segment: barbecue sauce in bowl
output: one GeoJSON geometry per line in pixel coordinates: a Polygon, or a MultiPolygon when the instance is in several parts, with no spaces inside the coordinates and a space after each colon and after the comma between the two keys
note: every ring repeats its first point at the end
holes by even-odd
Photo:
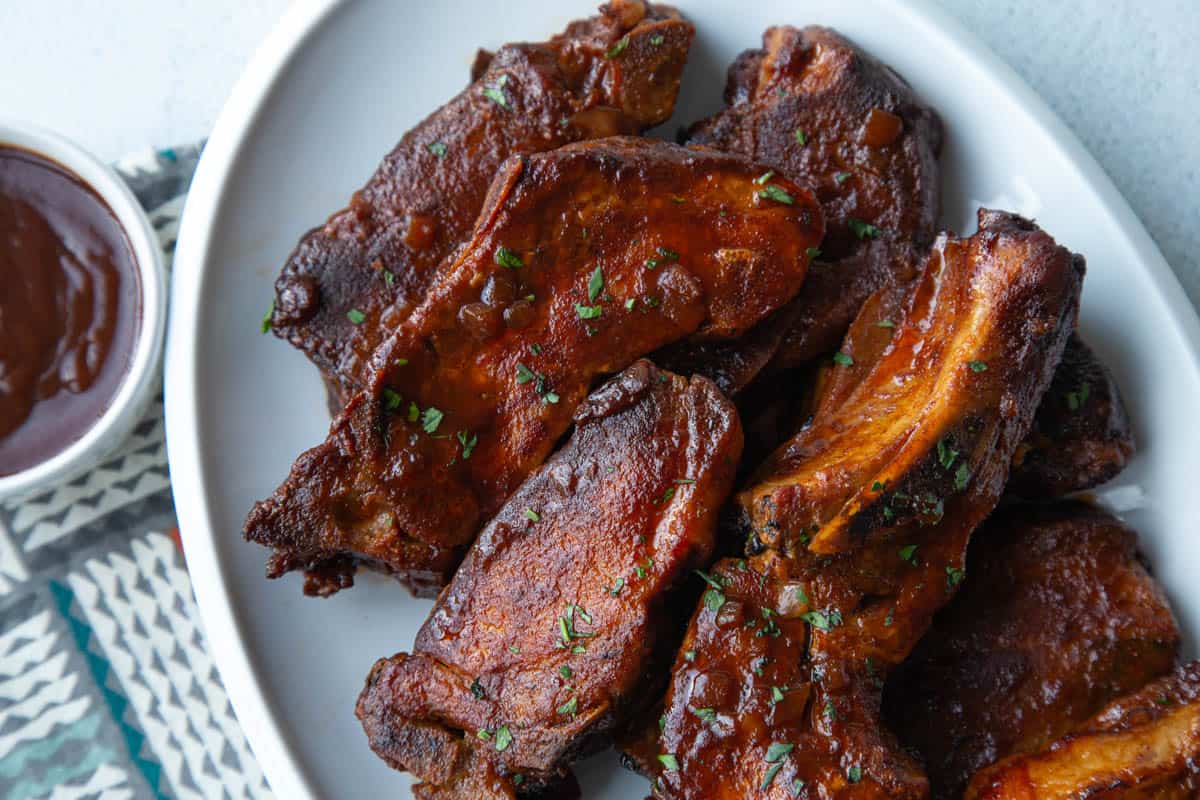
{"type": "Polygon", "coordinates": [[[141,322],[141,292],[137,263],[126,233],[107,203],[77,175],[57,163],[29,151],[0,144],[0,476],[12,475],[47,460],[81,438],[111,404],[128,371],[141,322]]]}

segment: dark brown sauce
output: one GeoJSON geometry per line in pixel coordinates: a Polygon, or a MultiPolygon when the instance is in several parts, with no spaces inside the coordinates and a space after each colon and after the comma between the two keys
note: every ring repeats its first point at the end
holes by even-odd
{"type": "Polygon", "coordinates": [[[109,407],[129,367],[140,324],[140,284],[133,252],[122,226],[102,198],[70,170],[37,154],[0,144],[0,476],[13,474],[48,459],[79,439],[109,407]]]}

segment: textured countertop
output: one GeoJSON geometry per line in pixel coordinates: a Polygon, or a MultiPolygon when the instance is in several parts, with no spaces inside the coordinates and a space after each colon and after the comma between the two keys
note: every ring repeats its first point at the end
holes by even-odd
{"type": "MultiPolygon", "coordinates": [[[[1133,206],[1196,303],[1200,303],[1200,74],[1200,7],[1196,0],[1085,0],[1073,3],[1039,0],[939,0],[942,5],[1017,70],[1083,140],[1133,206]]],[[[148,144],[168,145],[206,136],[228,91],[256,45],[287,5],[287,0],[123,0],[117,3],[80,3],[75,0],[44,0],[38,3],[1,3],[0,22],[5,44],[0,50],[0,114],[37,121],[70,136],[109,160],[148,144]]]]}

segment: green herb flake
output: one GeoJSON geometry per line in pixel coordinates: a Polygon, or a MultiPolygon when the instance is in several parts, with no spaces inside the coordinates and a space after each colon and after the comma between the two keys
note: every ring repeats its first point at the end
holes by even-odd
{"type": "Polygon", "coordinates": [[[884,622],[885,627],[891,627],[893,623],[894,617],[894,609],[889,609],[888,613],[885,617],[884,622]]]}
{"type": "Polygon", "coordinates": [[[275,302],[273,297],[268,309],[262,318],[261,323],[261,333],[265,335],[271,329],[271,322],[275,308],[275,302]]]}
{"type": "Polygon", "coordinates": [[[472,694],[476,699],[481,700],[485,699],[485,692],[478,678],[475,678],[469,687],[472,694]]]}
{"type": "Polygon", "coordinates": [[[753,180],[754,183],[760,185],[766,184],[775,174],[773,170],[769,170],[753,180]]]}
{"type": "Polygon", "coordinates": [[[822,252],[819,248],[815,247],[808,247],[805,252],[807,257],[811,260],[819,258],[822,252]]]}
{"type": "Polygon", "coordinates": [[[446,154],[447,150],[447,146],[444,142],[436,141],[431,143],[427,144],[428,151],[438,158],[443,158],[446,154]]]}
{"type": "Polygon", "coordinates": [[[715,710],[711,708],[692,709],[687,709],[695,716],[704,721],[709,722],[715,721],[717,717],[715,710]]]}
{"type": "Polygon", "coordinates": [[[570,667],[565,665],[559,667],[559,673],[563,678],[564,680],[568,680],[572,677],[573,673],[570,667]]]}
{"type": "Polygon", "coordinates": [[[776,742],[771,744],[768,749],[765,760],[769,763],[777,763],[783,760],[794,749],[795,745],[791,743],[780,743],[776,742]]]}
{"type": "Polygon", "coordinates": [[[791,787],[791,793],[793,797],[799,797],[801,791],[805,788],[806,784],[804,780],[797,778],[793,780],[791,787]]]}
{"type": "Polygon", "coordinates": [[[837,719],[837,712],[832,700],[826,699],[823,709],[823,713],[826,718],[832,721],[837,719]]]}
{"type": "Polygon", "coordinates": [[[477,738],[483,741],[487,741],[491,740],[493,736],[493,732],[487,729],[482,728],[477,730],[476,734],[477,738]]]}
{"type": "Polygon", "coordinates": [[[849,218],[846,223],[855,236],[860,240],[869,238],[873,239],[879,237],[882,232],[879,228],[856,218],[849,218]]]}
{"type": "MultiPolygon", "coordinates": [[[[493,87],[489,86],[483,88],[482,92],[484,96],[505,110],[510,110],[511,107],[507,97],[501,87],[505,81],[501,81],[500,85],[493,87]]],[[[507,78],[506,74],[502,79],[507,78]]]]}
{"type": "Polygon", "coordinates": [[[389,387],[384,387],[382,391],[384,406],[387,411],[396,411],[402,404],[402,396],[397,392],[389,387]]]}
{"type": "Polygon", "coordinates": [[[536,374],[522,363],[518,363],[516,367],[517,377],[517,384],[524,384],[532,381],[536,378],[536,374]]]}
{"type": "Polygon", "coordinates": [[[796,129],[794,132],[794,138],[797,144],[801,146],[805,146],[807,141],[807,136],[805,132],[801,129],[796,129]]]}
{"type": "Polygon", "coordinates": [[[385,281],[385,284],[389,287],[394,286],[395,282],[395,275],[389,269],[384,269],[381,271],[385,281]]]}
{"type": "Polygon", "coordinates": [[[916,564],[915,554],[917,549],[917,545],[912,544],[904,546],[900,549],[899,554],[902,560],[915,566],[916,564]]]}
{"type": "Polygon", "coordinates": [[[1087,402],[1090,396],[1090,384],[1087,382],[1083,382],[1077,391],[1068,393],[1067,400],[1069,410],[1073,411],[1077,411],[1083,407],[1087,402]]]}
{"type": "Polygon", "coordinates": [[[494,742],[495,751],[502,752],[508,749],[513,739],[510,729],[506,726],[502,726],[496,730],[494,742]]]}
{"type": "Polygon", "coordinates": [[[773,184],[769,185],[759,192],[759,197],[777,202],[783,204],[790,205],[794,205],[794,200],[791,195],[781,188],[773,184]]]}
{"type": "Polygon", "coordinates": [[[468,431],[459,431],[456,435],[462,449],[462,458],[465,460],[469,459],[478,442],[478,436],[468,431]]]}
{"type": "Polygon", "coordinates": [[[851,173],[843,171],[835,173],[833,177],[836,183],[840,185],[844,182],[851,177],[851,173]]]}
{"type": "Polygon", "coordinates": [[[444,418],[444,413],[435,407],[429,407],[422,412],[421,417],[421,422],[423,430],[429,434],[435,433],[444,418]]]}
{"type": "Polygon", "coordinates": [[[937,442],[937,452],[938,460],[943,469],[950,469],[959,455],[958,451],[952,448],[947,439],[943,438],[937,442]]]}
{"type": "Polygon", "coordinates": [[[858,765],[853,765],[847,771],[847,779],[849,783],[856,784],[860,782],[862,777],[862,768],[858,765]]]}
{"type": "Polygon", "coordinates": [[[625,583],[624,578],[618,576],[615,580],[611,588],[608,590],[610,595],[615,597],[619,595],[625,583]]]}
{"type": "Polygon", "coordinates": [[[414,402],[410,402],[407,413],[407,420],[410,422],[416,422],[420,417],[420,409],[414,402]]]}
{"type": "Polygon", "coordinates": [[[988,369],[988,365],[984,361],[973,360],[968,362],[968,365],[972,372],[979,373],[983,372],[988,369]]]}
{"type": "Polygon", "coordinates": [[[547,404],[556,404],[560,401],[560,397],[557,393],[551,392],[546,392],[542,397],[543,402],[547,404]]]}
{"type": "Polygon", "coordinates": [[[635,306],[636,302],[636,298],[630,298],[625,301],[624,306],[626,310],[632,310],[635,306]]]}
{"type": "Polygon", "coordinates": [[[726,595],[721,591],[714,588],[710,588],[704,593],[703,600],[705,607],[715,613],[726,603],[726,595]]]}
{"type": "Polygon", "coordinates": [[[396,366],[401,367],[408,365],[409,361],[407,358],[397,358],[394,362],[396,366]]]}
{"type": "Polygon", "coordinates": [[[525,517],[532,522],[536,522],[540,521],[541,517],[539,513],[530,508],[526,507],[523,512],[525,517]]]}
{"type": "Polygon", "coordinates": [[[569,715],[573,716],[576,714],[578,706],[578,698],[573,696],[565,703],[560,706],[556,709],[557,713],[561,715],[569,715]]]}
{"type": "Polygon", "coordinates": [[[889,319],[883,319],[873,323],[875,327],[885,328],[890,329],[894,329],[896,326],[895,322],[889,319]]]}
{"type": "Polygon", "coordinates": [[[363,323],[366,318],[365,314],[357,308],[351,308],[346,315],[348,320],[353,324],[358,325],[363,323]]]}
{"type": "Polygon", "coordinates": [[[701,570],[697,569],[693,571],[711,587],[719,591],[724,589],[724,580],[721,576],[711,575],[701,570]]]}
{"type": "Polygon", "coordinates": [[[876,492],[882,491],[885,487],[885,485],[879,481],[873,481],[871,487],[871,491],[876,492]]]}
{"type": "Polygon", "coordinates": [[[669,261],[679,261],[680,257],[679,253],[670,249],[661,246],[656,248],[657,254],[663,259],[669,261]]]}
{"type": "Polygon", "coordinates": [[[605,54],[605,58],[609,60],[614,59],[621,55],[629,45],[629,36],[626,35],[612,46],[605,54]]]}
{"type": "Polygon", "coordinates": [[[664,37],[660,34],[655,34],[649,40],[651,45],[656,47],[661,45],[664,41],[664,37]]]}
{"type": "Polygon", "coordinates": [[[801,615],[801,619],[808,623],[815,628],[824,632],[829,632],[833,626],[833,622],[828,614],[820,611],[810,611],[801,615]]]}
{"type": "Polygon", "coordinates": [[[809,603],[809,599],[803,587],[804,586],[797,586],[794,591],[795,598],[798,603],[807,605],[809,603]]]}
{"type": "Polygon", "coordinates": [[[834,363],[843,366],[852,366],[854,363],[852,356],[844,352],[840,351],[833,355],[832,359],[834,363]]]}
{"type": "Polygon", "coordinates": [[[688,650],[683,653],[684,660],[688,662],[693,662],[696,657],[696,650],[688,650]]]}
{"type": "Polygon", "coordinates": [[[962,583],[965,578],[965,570],[948,565],[945,567],[946,577],[946,587],[948,592],[950,592],[962,583]]]}
{"type": "Polygon", "coordinates": [[[773,705],[783,700],[785,695],[783,689],[777,686],[771,686],[771,704],[773,705]]]}
{"type": "Polygon", "coordinates": [[[584,320],[595,319],[602,316],[603,310],[600,305],[593,305],[589,306],[576,303],[575,309],[579,318],[584,320]]]}
{"type": "Polygon", "coordinates": [[[499,265],[507,268],[514,269],[525,266],[523,260],[513,251],[503,246],[498,246],[494,253],[494,262],[499,265]]]}
{"type": "Polygon", "coordinates": [[[594,303],[603,290],[604,286],[604,278],[601,266],[598,265],[590,277],[587,288],[589,302],[594,303]]]}
{"type": "Polygon", "coordinates": [[[969,464],[964,460],[959,466],[955,473],[953,486],[955,491],[961,491],[965,489],[969,482],[971,475],[969,464]]]}
{"type": "Polygon", "coordinates": [[[679,764],[675,754],[659,754],[657,759],[667,771],[679,771],[679,764]]]}
{"type": "Polygon", "coordinates": [[[760,791],[766,791],[771,785],[783,765],[782,763],[777,763],[769,767],[764,776],[763,782],[760,786],[760,791]]]}

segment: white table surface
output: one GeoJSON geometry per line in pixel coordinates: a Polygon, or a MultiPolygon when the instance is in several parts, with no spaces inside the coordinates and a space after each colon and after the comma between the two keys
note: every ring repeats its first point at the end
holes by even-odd
{"type": "MultiPolygon", "coordinates": [[[[1034,0],[939,0],[954,15],[1012,65],[1052,105],[1105,167],[1151,232],[1196,304],[1200,297],[1200,0],[1084,0],[1077,2],[1034,0]]],[[[147,145],[167,146],[206,136],[227,94],[257,44],[288,5],[288,0],[37,0],[0,0],[0,113],[34,121],[65,133],[108,160],[147,145]]],[[[803,22],[803,4],[822,0],[800,0],[796,22],[803,22]]]]}

